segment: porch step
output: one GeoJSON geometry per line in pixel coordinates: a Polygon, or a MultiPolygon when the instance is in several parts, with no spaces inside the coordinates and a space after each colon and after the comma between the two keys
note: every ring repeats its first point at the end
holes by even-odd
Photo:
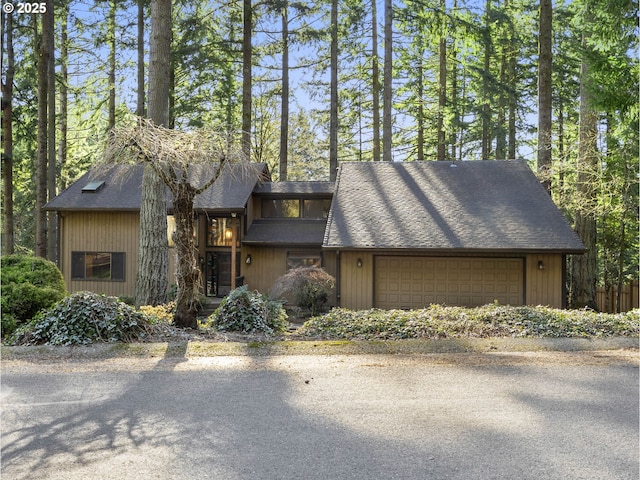
{"type": "Polygon", "coordinates": [[[223,300],[223,298],[217,297],[209,297],[203,302],[203,306],[199,316],[205,318],[211,315],[218,307],[223,300]]]}

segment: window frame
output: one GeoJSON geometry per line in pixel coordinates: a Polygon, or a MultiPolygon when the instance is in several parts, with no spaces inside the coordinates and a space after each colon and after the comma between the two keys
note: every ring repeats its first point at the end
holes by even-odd
{"type": "Polygon", "coordinates": [[[112,282],[126,282],[126,252],[85,251],[71,251],[71,281],[89,281],[112,282]],[[92,271],[99,268],[102,264],[96,264],[88,265],[87,260],[88,257],[95,257],[92,259],[97,261],[100,257],[105,257],[108,256],[108,277],[100,276],[88,275],[89,269],[92,271]],[[81,275],[78,273],[82,271],[81,275]]]}

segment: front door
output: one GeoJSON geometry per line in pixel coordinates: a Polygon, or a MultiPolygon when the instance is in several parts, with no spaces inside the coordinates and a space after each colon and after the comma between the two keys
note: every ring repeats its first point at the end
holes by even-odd
{"type": "MultiPolygon", "coordinates": [[[[231,252],[207,252],[206,291],[206,296],[215,296],[222,297],[228,294],[231,290],[231,252]]],[[[239,265],[237,265],[237,271],[239,271],[239,265]]]]}

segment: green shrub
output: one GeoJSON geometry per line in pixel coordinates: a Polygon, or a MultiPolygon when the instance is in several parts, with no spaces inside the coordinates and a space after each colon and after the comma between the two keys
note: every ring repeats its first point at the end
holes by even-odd
{"type": "Polygon", "coordinates": [[[256,291],[249,291],[247,286],[242,286],[230,292],[213,314],[209,317],[206,325],[222,331],[233,331],[245,333],[263,333],[269,335],[286,330],[288,325],[286,313],[283,308],[281,303],[270,300],[265,296],[256,291]]]}
{"type": "Polygon", "coordinates": [[[284,302],[288,306],[297,307],[302,314],[309,313],[312,315],[316,315],[326,310],[328,301],[335,291],[335,279],[322,268],[312,267],[299,267],[291,270],[286,274],[277,279],[268,296],[272,299],[284,302]]]}
{"type": "Polygon", "coordinates": [[[9,335],[17,327],[33,318],[39,311],[52,305],[66,296],[66,289],[62,275],[54,263],[42,258],[24,255],[10,255],[1,258],[1,297],[2,331],[3,337],[9,335]]]}
{"type": "Polygon", "coordinates": [[[146,335],[149,321],[145,315],[136,311],[131,307],[121,302],[115,297],[110,297],[89,292],[79,292],[65,298],[49,309],[36,315],[32,321],[17,330],[8,343],[21,344],[80,345],[101,342],[131,341],[140,339],[146,335]]]}

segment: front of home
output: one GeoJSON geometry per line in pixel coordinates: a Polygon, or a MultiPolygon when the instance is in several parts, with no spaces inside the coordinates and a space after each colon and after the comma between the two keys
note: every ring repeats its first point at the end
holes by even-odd
{"type": "MultiPolygon", "coordinates": [[[[337,293],[333,303],[348,308],[418,308],[434,303],[469,306],[491,303],[565,306],[565,256],[582,253],[585,249],[526,163],[521,161],[486,161],[474,162],[341,163],[336,182],[271,182],[266,165],[227,166],[211,188],[195,199],[194,230],[205,296],[222,297],[240,283],[267,293],[276,279],[295,266],[321,266],[336,278],[337,293]]],[[[141,166],[120,167],[84,176],[46,205],[59,216],[59,263],[69,291],[89,290],[119,296],[133,296],[138,252],[141,166]]],[[[175,271],[175,257],[171,254],[170,279],[175,271]]],[[[172,229],[172,213],[169,205],[168,224],[172,229]]]]}

